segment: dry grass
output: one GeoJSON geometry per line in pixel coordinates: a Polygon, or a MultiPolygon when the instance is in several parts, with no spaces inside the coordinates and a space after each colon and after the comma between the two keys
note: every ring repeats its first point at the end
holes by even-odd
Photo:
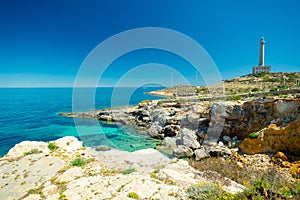
{"type": "Polygon", "coordinates": [[[237,195],[237,198],[244,199],[253,199],[262,197],[262,199],[271,199],[274,197],[287,199],[292,196],[294,197],[290,199],[295,199],[300,193],[300,188],[299,183],[295,182],[290,182],[288,178],[282,173],[274,167],[269,167],[264,170],[260,168],[250,167],[242,167],[237,164],[236,160],[230,159],[225,160],[222,158],[210,158],[202,161],[198,161],[190,160],[190,165],[197,169],[201,171],[211,171],[219,173],[220,175],[228,178],[249,188],[243,193],[237,195]]]}

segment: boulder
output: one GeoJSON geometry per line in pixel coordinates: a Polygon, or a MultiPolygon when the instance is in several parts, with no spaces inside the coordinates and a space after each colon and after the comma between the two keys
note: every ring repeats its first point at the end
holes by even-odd
{"type": "Polygon", "coordinates": [[[162,142],[161,145],[165,146],[171,149],[175,149],[177,146],[177,140],[181,140],[180,139],[172,137],[165,137],[162,142]]]}
{"type": "Polygon", "coordinates": [[[283,153],[279,151],[279,152],[276,153],[273,157],[273,158],[277,158],[281,160],[282,161],[288,161],[288,157],[283,153]]]}
{"type": "Polygon", "coordinates": [[[148,131],[149,136],[155,138],[163,138],[163,135],[161,134],[162,128],[159,124],[160,123],[152,123],[149,128],[148,131]]]}
{"type": "Polygon", "coordinates": [[[188,147],[183,145],[179,145],[178,147],[173,150],[173,156],[177,157],[178,158],[190,157],[193,156],[193,151],[192,149],[188,147]]]}
{"type": "Polygon", "coordinates": [[[180,126],[178,125],[168,125],[164,127],[161,132],[162,132],[163,135],[164,133],[164,137],[174,137],[178,136],[179,130],[180,130],[180,126]]]}
{"type": "Polygon", "coordinates": [[[194,152],[195,156],[195,160],[198,161],[203,159],[206,158],[211,157],[204,151],[206,150],[200,149],[196,149],[194,152]]]}
{"type": "Polygon", "coordinates": [[[195,131],[190,130],[185,128],[184,128],[180,130],[180,137],[181,135],[183,145],[184,145],[190,148],[195,149],[200,148],[200,142],[199,144],[198,139],[195,131]]]}
{"type": "Polygon", "coordinates": [[[207,132],[208,137],[211,138],[219,138],[223,130],[224,125],[225,123],[225,119],[228,115],[226,111],[227,105],[224,103],[217,102],[212,105],[210,112],[210,117],[211,117],[209,125],[207,132]]]}
{"type": "Polygon", "coordinates": [[[232,139],[228,136],[223,136],[223,140],[227,142],[230,142],[231,140],[232,139]]]}
{"type": "Polygon", "coordinates": [[[232,154],[231,150],[227,149],[229,148],[217,146],[213,146],[213,147],[208,148],[206,152],[212,157],[223,157],[230,156],[232,154]]]}
{"type": "Polygon", "coordinates": [[[161,127],[165,126],[167,119],[169,119],[169,117],[167,113],[164,109],[154,109],[150,114],[150,118],[153,123],[158,123],[161,127]]]}
{"type": "Polygon", "coordinates": [[[197,129],[199,125],[199,121],[200,115],[198,114],[193,113],[189,113],[185,115],[180,118],[179,117],[180,123],[181,128],[186,128],[190,129],[195,130],[197,129]]]}

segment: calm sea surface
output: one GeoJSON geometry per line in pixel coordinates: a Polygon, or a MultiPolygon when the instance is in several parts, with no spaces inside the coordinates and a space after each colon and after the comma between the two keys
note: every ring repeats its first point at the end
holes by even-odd
{"type": "MultiPolygon", "coordinates": [[[[20,142],[25,140],[46,141],[50,141],[65,136],[75,136],[84,142],[84,146],[92,146],[107,145],[127,151],[132,151],[140,149],[155,147],[157,141],[150,138],[142,137],[130,130],[125,131],[116,125],[111,125],[103,124],[93,120],[84,119],[80,119],[76,127],[72,118],[58,116],[60,112],[72,112],[72,88],[0,88],[0,155],[6,154],[11,147],[20,142]]],[[[106,108],[111,107],[111,95],[114,88],[97,88],[95,97],[96,109],[106,108]]],[[[146,92],[162,88],[137,88],[129,99],[129,104],[136,104],[145,99],[158,99],[158,97],[143,94],[146,92]]],[[[113,106],[121,106],[128,105],[128,92],[133,90],[130,88],[119,88],[117,97],[115,97],[116,101],[114,101],[113,106]]],[[[76,105],[83,111],[88,111],[89,109],[83,102],[82,105],[76,105]]],[[[87,88],[81,88],[89,93],[91,89],[87,88]]]]}

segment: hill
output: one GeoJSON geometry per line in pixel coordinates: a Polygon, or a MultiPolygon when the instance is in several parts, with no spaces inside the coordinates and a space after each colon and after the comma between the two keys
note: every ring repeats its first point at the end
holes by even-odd
{"type": "Polygon", "coordinates": [[[273,96],[288,97],[288,94],[299,93],[300,83],[300,72],[289,73],[285,72],[280,72],[276,73],[265,73],[251,74],[231,79],[224,80],[221,84],[217,85],[205,86],[176,86],[171,88],[167,88],[160,90],[147,93],[150,94],[160,96],[188,98],[204,98],[211,97],[212,90],[219,90],[218,94],[226,95],[228,100],[238,100],[244,97],[249,97],[261,95],[266,96],[273,96]]]}

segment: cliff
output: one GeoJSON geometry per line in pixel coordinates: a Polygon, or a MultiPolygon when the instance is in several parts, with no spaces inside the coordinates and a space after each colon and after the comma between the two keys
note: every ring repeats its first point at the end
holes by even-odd
{"type": "MultiPolygon", "coordinates": [[[[176,151],[174,155],[180,157],[193,156],[195,150],[201,148],[201,140],[204,139],[204,144],[214,141],[220,141],[231,148],[238,148],[238,143],[247,138],[250,133],[257,132],[273,124],[279,127],[284,127],[292,122],[296,120],[300,120],[300,98],[294,98],[290,99],[282,98],[260,98],[247,101],[240,101],[208,102],[197,102],[163,101],[151,101],[143,102],[136,106],[88,112],[80,113],[67,113],[62,115],[70,117],[88,117],[104,121],[115,122],[122,124],[133,126],[153,138],[159,138],[163,140],[162,144],[176,151]]],[[[290,143],[290,150],[285,152],[294,155],[298,154],[298,148],[293,148],[290,143]]]]}

